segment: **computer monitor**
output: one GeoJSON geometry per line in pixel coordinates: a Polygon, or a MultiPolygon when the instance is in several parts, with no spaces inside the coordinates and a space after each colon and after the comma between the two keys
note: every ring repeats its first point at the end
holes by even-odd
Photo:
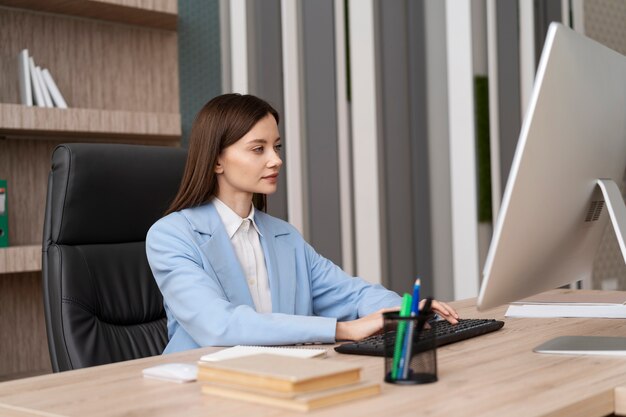
{"type": "Polygon", "coordinates": [[[483,310],[520,299],[579,280],[591,277],[594,258],[610,217],[625,259],[626,210],[620,191],[626,168],[626,57],[560,24],[552,23],[549,29],[538,67],[532,97],[524,120],[487,258],[477,306],[483,310]]]}

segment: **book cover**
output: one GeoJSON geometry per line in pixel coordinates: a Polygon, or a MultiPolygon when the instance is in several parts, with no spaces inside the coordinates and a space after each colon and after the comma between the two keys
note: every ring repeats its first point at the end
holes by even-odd
{"type": "Polygon", "coordinates": [[[326,349],[320,348],[303,348],[280,346],[250,346],[238,345],[233,347],[224,349],[210,354],[204,355],[199,359],[202,361],[217,361],[252,355],[262,353],[267,353],[279,355],[306,358],[322,357],[326,356],[326,349]]]}
{"type": "Polygon", "coordinates": [[[7,187],[7,180],[0,180],[0,247],[9,247],[8,232],[8,210],[7,187]]]}
{"type": "Polygon", "coordinates": [[[43,80],[49,92],[54,105],[59,108],[64,109],[68,107],[66,102],[56,84],[53,78],[48,69],[44,68],[42,71],[43,80]]]}
{"type": "Polygon", "coordinates": [[[33,104],[30,75],[30,67],[28,54],[28,50],[24,48],[18,55],[18,69],[19,85],[21,104],[28,106],[32,106],[33,104]]]}
{"type": "Polygon", "coordinates": [[[43,78],[41,68],[38,66],[36,66],[36,73],[43,96],[45,105],[45,106],[50,108],[54,107],[48,89],[45,84],[43,78]]]}
{"type": "Polygon", "coordinates": [[[29,62],[30,76],[32,89],[34,100],[34,104],[39,107],[46,107],[41,88],[38,78],[36,74],[36,67],[34,63],[34,59],[31,57],[29,57],[29,62]]]}
{"type": "Polygon", "coordinates": [[[274,406],[297,411],[308,411],[319,408],[337,404],[348,401],[380,394],[381,388],[379,383],[363,381],[353,384],[310,393],[299,394],[291,396],[268,395],[247,389],[233,389],[228,387],[211,384],[205,384],[202,388],[203,393],[216,396],[260,404],[274,406]]]}
{"type": "Polygon", "coordinates": [[[214,362],[199,362],[198,369],[198,380],[227,384],[244,387],[257,387],[282,392],[304,392],[325,389],[354,383],[360,380],[360,366],[330,360],[308,359],[299,358],[268,354],[258,354],[214,362]]]}

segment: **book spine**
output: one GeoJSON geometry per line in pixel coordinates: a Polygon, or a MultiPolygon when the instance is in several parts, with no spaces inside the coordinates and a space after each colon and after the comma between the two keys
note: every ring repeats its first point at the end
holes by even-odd
{"type": "Polygon", "coordinates": [[[36,70],[37,76],[40,86],[44,98],[45,106],[50,108],[54,107],[52,101],[50,94],[43,79],[41,68],[38,66],[36,66],[36,70]]]}
{"type": "Polygon", "coordinates": [[[45,103],[41,89],[38,79],[36,75],[36,69],[33,58],[29,56],[29,66],[31,78],[31,82],[34,99],[34,104],[39,107],[46,107],[45,103]]]}
{"type": "Polygon", "coordinates": [[[245,387],[259,387],[281,392],[294,392],[294,383],[290,381],[273,378],[267,376],[263,376],[244,374],[234,371],[227,371],[216,369],[212,369],[205,367],[199,367],[197,377],[198,381],[203,381],[239,385],[245,387]]]}
{"type": "Polygon", "coordinates": [[[0,180],[0,247],[8,247],[9,243],[8,234],[9,234],[8,227],[8,211],[7,188],[7,180],[0,180]]]}
{"type": "Polygon", "coordinates": [[[27,106],[32,106],[33,104],[30,75],[30,67],[28,54],[28,50],[24,49],[19,53],[18,58],[18,70],[19,84],[21,103],[27,106]]]}
{"type": "Polygon", "coordinates": [[[50,93],[52,99],[56,107],[66,109],[68,106],[56,84],[48,69],[43,69],[42,72],[43,79],[50,93]]]}

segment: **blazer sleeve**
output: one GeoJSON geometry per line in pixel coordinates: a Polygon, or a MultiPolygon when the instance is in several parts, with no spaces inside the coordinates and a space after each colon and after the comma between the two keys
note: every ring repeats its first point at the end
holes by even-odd
{"type": "Polygon", "coordinates": [[[194,243],[192,234],[183,229],[190,227],[179,222],[170,222],[161,220],[151,227],[146,239],[147,257],[154,276],[168,309],[168,321],[175,320],[191,337],[199,346],[230,346],[239,344],[256,345],[275,345],[314,342],[335,343],[336,319],[325,317],[299,316],[276,313],[260,314],[248,305],[235,305],[228,300],[215,274],[210,268],[204,268],[198,246],[194,243]]]}
{"type": "Polygon", "coordinates": [[[331,261],[318,254],[309,244],[305,242],[305,252],[309,270],[311,282],[314,314],[321,316],[334,317],[341,321],[353,320],[374,312],[382,308],[395,307],[401,305],[401,297],[393,291],[388,290],[381,285],[369,283],[359,277],[352,277],[347,274],[331,261]]]}

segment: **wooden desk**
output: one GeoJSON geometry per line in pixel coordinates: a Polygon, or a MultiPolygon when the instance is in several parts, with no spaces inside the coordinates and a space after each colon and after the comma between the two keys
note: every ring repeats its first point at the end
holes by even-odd
{"type": "MultiPolygon", "coordinates": [[[[384,383],[382,395],[311,412],[311,416],[414,416],[418,414],[425,416],[602,416],[615,412],[624,414],[626,393],[615,387],[626,386],[626,358],[544,355],[532,353],[532,348],[550,338],[561,335],[626,335],[626,320],[572,319],[506,319],[504,328],[497,332],[438,349],[439,382],[421,386],[396,386],[384,383]]],[[[198,383],[182,384],[143,379],[141,369],[160,363],[188,361],[193,363],[203,354],[218,349],[206,348],[186,352],[7,382],[0,384],[0,415],[21,416],[109,416],[113,415],[154,416],[270,416],[275,417],[304,415],[275,408],[222,399],[202,394],[198,383]]],[[[329,349],[329,357],[363,365],[363,379],[383,381],[383,358],[337,354],[329,349]]],[[[482,313],[476,312],[472,300],[453,303],[463,317],[503,318],[505,307],[482,313]]]]}

